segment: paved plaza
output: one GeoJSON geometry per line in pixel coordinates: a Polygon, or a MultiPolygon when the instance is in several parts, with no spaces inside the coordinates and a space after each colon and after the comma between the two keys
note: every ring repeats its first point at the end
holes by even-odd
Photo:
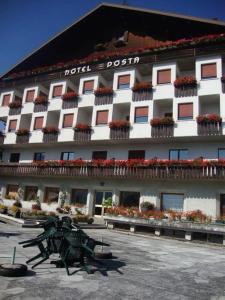
{"type": "MultiPolygon", "coordinates": [[[[96,238],[103,238],[103,241],[111,243],[111,250],[115,258],[111,260],[106,261],[107,275],[99,272],[89,275],[82,271],[68,277],[64,269],[57,269],[48,262],[29,272],[27,277],[15,278],[0,277],[0,299],[26,300],[51,299],[86,299],[90,300],[99,299],[114,299],[118,300],[135,299],[225,299],[225,249],[221,246],[200,244],[160,238],[129,235],[119,232],[97,229],[99,230],[85,230],[89,235],[96,238]]],[[[32,248],[23,249],[17,242],[36,236],[40,231],[39,229],[25,229],[12,225],[0,224],[0,264],[9,262],[13,247],[17,245],[17,255],[16,262],[23,263],[37,252],[32,248]]]]}

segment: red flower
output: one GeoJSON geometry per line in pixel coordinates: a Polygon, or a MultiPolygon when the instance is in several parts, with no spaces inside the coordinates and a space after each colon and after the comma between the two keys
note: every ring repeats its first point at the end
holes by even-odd
{"type": "Polygon", "coordinates": [[[47,126],[43,128],[42,127],[42,132],[46,134],[51,133],[57,134],[59,131],[59,129],[55,127],[51,126],[47,126]]]}
{"type": "Polygon", "coordinates": [[[77,99],[79,96],[79,94],[75,92],[69,92],[65,93],[62,97],[63,100],[65,101],[66,100],[77,99]]]}
{"type": "Polygon", "coordinates": [[[74,126],[74,130],[79,131],[90,131],[91,130],[91,126],[87,124],[81,123],[77,123],[75,127],[74,126]]]}
{"type": "Polygon", "coordinates": [[[110,129],[115,129],[124,128],[128,128],[130,127],[130,123],[129,121],[119,120],[114,120],[110,122],[109,125],[110,129]]]}
{"type": "Polygon", "coordinates": [[[174,85],[176,88],[188,86],[195,87],[197,84],[196,78],[193,76],[183,76],[185,77],[181,77],[177,78],[174,82],[174,85]]]}
{"type": "Polygon", "coordinates": [[[30,133],[28,129],[19,129],[16,131],[16,135],[21,136],[25,135],[29,135],[29,133],[30,133]]]}
{"type": "Polygon", "coordinates": [[[148,91],[152,90],[152,83],[145,82],[142,82],[134,84],[133,89],[132,87],[133,92],[144,91],[148,91]]]}
{"type": "Polygon", "coordinates": [[[153,118],[150,123],[152,127],[153,126],[154,128],[154,126],[167,125],[171,126],[174,125],[174,121],[172,117],[165,117],[161,118],[153,118]]]}
{"type": "Polygon", "coordinates": [[[215,114],[206,114],[204,115],[199,115],[196,119],[198,124],[209,123],[221,123],[222,119],[221,117],[215,114]]]}
{"type": "Polygon", "coordinates": [[[35,98],[34,103],[37,104],[46,104],[48,102],[47,97],[48,96],[39,96],[35,98]]]}
{"type": "Polygon", "coordinates": [[[11,108],[18,108],[22,107],[22,105],[21,101],[16,100],[8,104],[8,107],[11,108]]]}
{"type": "Polygon", "coordinates": [[[96,89],[94,92],[95,96],[111,95],[113,95],[113,89],[110,87],[103,87],[96,89]]]}

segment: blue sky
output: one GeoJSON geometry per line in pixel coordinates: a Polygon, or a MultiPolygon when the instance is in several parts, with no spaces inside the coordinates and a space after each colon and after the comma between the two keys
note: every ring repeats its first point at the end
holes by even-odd
{"type": "MultiPolygon", "coordinates": [[[[73,22],[87,12],[103,1],[96,0],[0,0],[0,74],[2,74],[30,53],[73,22]]],[[[225,21],[225,0],[136,0],[127,0],[129,5],[152,9],[178,13],[195,16],[208,18],[212,18],[216,17],[221,20],[225,21]]],[[[122,4],[123,0],[111,0],[106,2],[122,4]]]]}

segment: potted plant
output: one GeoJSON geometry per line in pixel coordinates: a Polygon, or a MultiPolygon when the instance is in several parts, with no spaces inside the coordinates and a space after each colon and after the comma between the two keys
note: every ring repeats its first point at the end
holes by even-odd
{"type": "Polygon", "coordinates": [[[197,116],[197,118],[196,119],[198,124],[213,123],[220,123],[222,122],[222,118],[219,116],[215,114],[204,114],[206,115],[201,115],[197,116]]]}
{"type": "Polygon", "coordinates": [[[114,129],[129,128],[130,127],[130,123],[129,121],[119,120],[114,120],[109,123],[109,127],[110,129],[114,129]]]}
{"type": "Polygon", "coordinates": [[[42,127],[42,132],[46,134],[48,134],[53,133],[51,134],[56,134],[60,131],[59,130],[57,127],[51,126],[47,126],[43,128],[42,127]]]}
{"type": "Polygon", "coordinates": [[[147,201],[143,201],[140,206],[141,212],[144,212],[151,211],[155,209],[155,205],[152,203],[147,201]]]}
{"type": "Polygon", "coordinates": [[[21,128],[16,131],[16,135],[19,136],[29,135],[29,133],[30,133],[28,129],[25,129],[21,128]]]}
{"type": "Polygon", "coordinates": [[[79,96],[79,94],[74,91],[70,91],[72,92],[68,92],[64,94],[63,95],[62,97],[63,101],[67,101],[77,99],[79,96]]]}
{"type": "Polygon", "coordinates": [[[102,96],[106,95],[109,96],[113,95],[113,89],[110,87],[101,87],[97,88],[94,92],[95,96],[102,96]]]}
{"type": "Polygon", "coordinates": [[[152,83],[148,82],[141,82],[139,83],[135,83],[133,87],[132,88],[133,92],[138,92],[147,91],[151,91],[152,89],[152,83]]]}
{"type": "Polygon", "coordinates": [[[47,104],[48,103],[47,96],[45,96],[41,95],[41,96],[36,97],[34,101],[35,104],[47,104]]]}
{"type": "Polygon", "coordinates": [[[195,77],[193,76],[185,76],[181,77],[178,77],[174,82],[174,84],[175,88],[179,88],[192,87],[196,87],[197,83],[197,81],[195,77]]]}
{"type": "Polygon", "coordinates": [[[77,123],[74,128],[75,131],[90,131],[91,130],[91,126],[87,124],[83,123],[77,123]]]}
{"type": "Polygon", "coordinates": [[[170,126],[174,125],[174,121],[172,117],[164,117],[160,118],[153,118],[150,123],[152,127],[153,125],[153,127],[156,126],[165,125],[170,126]]]}
{"type": "Polygon", "coordinates": [[[8,104],[8,107],[12,109],[15,108],[21,108],[22,106],[22,105],[21,101],[17,100],[14,101],[8,104]]]}

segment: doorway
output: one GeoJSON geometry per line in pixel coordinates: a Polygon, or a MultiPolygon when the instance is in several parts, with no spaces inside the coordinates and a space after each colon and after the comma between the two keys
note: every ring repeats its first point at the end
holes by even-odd
{"type": "Polygon", "coordinates": [[[109,199],[107,198],[112,198],[112,191],[95,191],[95,195],[94,208],[94,215],[97,216],[102,217],[104,214],[104,209],[103,204],[104,200],[109,199]]]}

